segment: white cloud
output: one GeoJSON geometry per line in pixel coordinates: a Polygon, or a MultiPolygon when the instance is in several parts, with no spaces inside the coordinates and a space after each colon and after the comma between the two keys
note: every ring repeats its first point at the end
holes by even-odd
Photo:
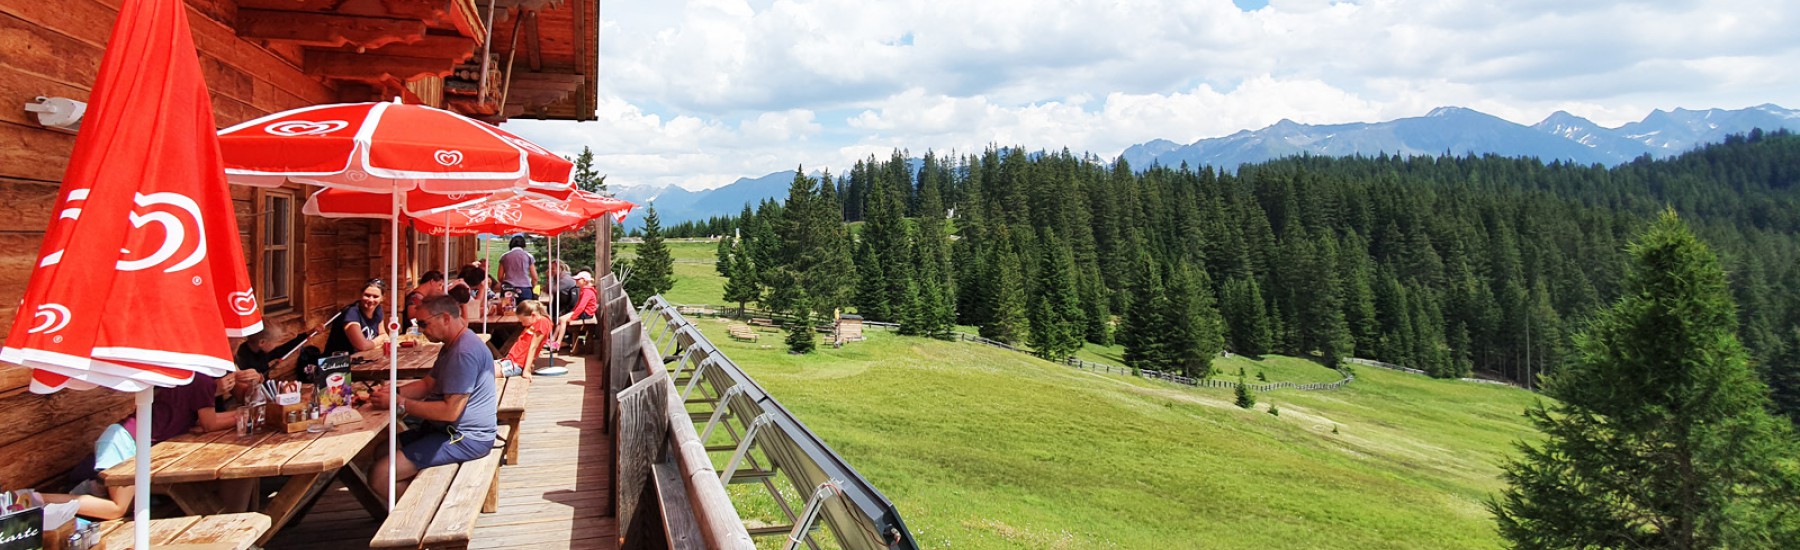
{"type": "Polygon", "coordinates": [[[1800,44],[1791,34],[1800,23],[1800,3],[1779,0],[1635,2],[1365,0],[1274,0],[1264,9],[1244,13],[1226,0],[997,0],[963,3],[910,0],[680,0],[606,4],[603,13],[599,123],[511,123],[510,127],[566,153],[592,146],[611,182],[706,187],[804,165],[842,170],[855,160],[896,148],[974,151],[994,143],[1115,154],[1130,145],[1158,138],[1186,142],[1264,126],[1284,118],[1313,124],[1382,120],[1423,114],[1433,107],[1460,104],[1528,125],[1560,108],[1609,126],[1639,119],[1654,108],[1735,108],[1769,102],[1800,108],[1800,44]]]}

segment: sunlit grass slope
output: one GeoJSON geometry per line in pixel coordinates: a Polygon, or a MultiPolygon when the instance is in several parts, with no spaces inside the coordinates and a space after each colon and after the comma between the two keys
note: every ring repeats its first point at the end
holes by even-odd
{"type": "MultiPolygon", "coordinates": [[[[906,337],[871,330],[869,340],[804,356],[787,355],[773,333],[756,344],[727,339],[724,321],[698,319],[712,340],[894,501],[925,548],[1488,548],[1500,544],[1481,502],[1499,486],[1497,462],[1512,442],[1531,433],[1518,414],[1533,397],[1516,389],[1437,380],[1365,368],[1348,389],[1325,392],[1278,391],[1265,394],[1254,412],[1233,407],[1229,390],[1197,389],[1136,378],[1087,372],[980,345],[906,337]],[[1279,417],[1264,412],[1271,401],[1282,409],[1279,417]]],[[[1289,368],[1311,363],[1289,358],[1270,358],[1289,368]]]]}

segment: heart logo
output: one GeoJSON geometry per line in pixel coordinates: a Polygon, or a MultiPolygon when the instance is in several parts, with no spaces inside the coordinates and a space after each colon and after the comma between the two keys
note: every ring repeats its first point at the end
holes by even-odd
{"type": "Polygon", "coordinates": [[[437,163],[446,166],[455,166],[461,164],[464,155],[459,151],[455,150],[437,150],[435,153],[435,159],[437,163]]]}
{"type": "Polygon", "coordinates": [[[234,312],[240,315],[248,316],[256,312],[257,304],[255,297],[254,292],[250,290],[234,292],[228,294],[231,306],[234,312]]]}
{"type": "Polygon", "coordinates": [[[314,135],[324,135],[344,129],[349,125],[346,121],[333,120],[329,121],[313,121],[291,120],[271,124],[264,128],[266,132],[274,135],[290,137],[314,135]]]}

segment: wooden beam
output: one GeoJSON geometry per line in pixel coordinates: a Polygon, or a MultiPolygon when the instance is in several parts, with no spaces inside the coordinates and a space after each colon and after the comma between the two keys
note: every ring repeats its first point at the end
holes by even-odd
{"type": "Polygon", "coordinates": [[[542,67],[542,48],[540,43],[538,11],[531,11],[528,18],[524,21],[525,27],[524,31],[528,56],[529,67],[531,71],[540,71],[542,67]]]}
{"type": "Polygon", "coordinates": [[[412,43],[390,45],[382,48],[369,50],[365,53],[376,55],[447,60],[453,65],[471,59],[479,46],[469,38],[460,36],[426,35],[421,39],[412,43]]]}
{"type": "Polygon", "coordinates": [[[305,57],[305,69],[308,74],[330,79],[362,82],[379,85],[384,78],[390,76],[404,83],[420,77],[433,75],[442,76],[451,73],[456,62],[443,59],[374,55],[335,51],[309,50],[305,57]]]}
{"type": "Polygon", "coordinates": [[[237,32],[239,37],[287,42],[305,46],[328,47],[354,46],[360,48],[374,49],[398,43],[414,43],[424,38],[427,27],[422,20],[251,9],[239,10],[237,32]]]}

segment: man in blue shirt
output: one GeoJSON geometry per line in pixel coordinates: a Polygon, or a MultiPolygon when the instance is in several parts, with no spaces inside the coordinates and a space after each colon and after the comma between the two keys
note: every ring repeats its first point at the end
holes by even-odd
{"type": "MultiPolygon", "coordinates": [[[[384,410],[393,399],[400,418],[412,417],[426,421],[423,428],[410,430],[400,435],[401,449],[399,457],[383,457],[375,463],[372,482],[377,492],[386,496],[389,459],[395,462],[395,479],[403,481],[412,478],[419,470],[443,464],[480,459],[492,451],[496,435],[498,394],[496,390],[492,355],[485,343],[469,329],[461,314],[461,306],[453,297],[442,295],[428,298],[421,303],[422,312],[418,318],[422,333],[432,341],[444,344],[430,373],[422,380],[402,385],[396,390],[382,384],[370,395],[371,404],[384,410]]],[[[404,482],[396,485],[398,492],[404,492],[404,482]]]]}

